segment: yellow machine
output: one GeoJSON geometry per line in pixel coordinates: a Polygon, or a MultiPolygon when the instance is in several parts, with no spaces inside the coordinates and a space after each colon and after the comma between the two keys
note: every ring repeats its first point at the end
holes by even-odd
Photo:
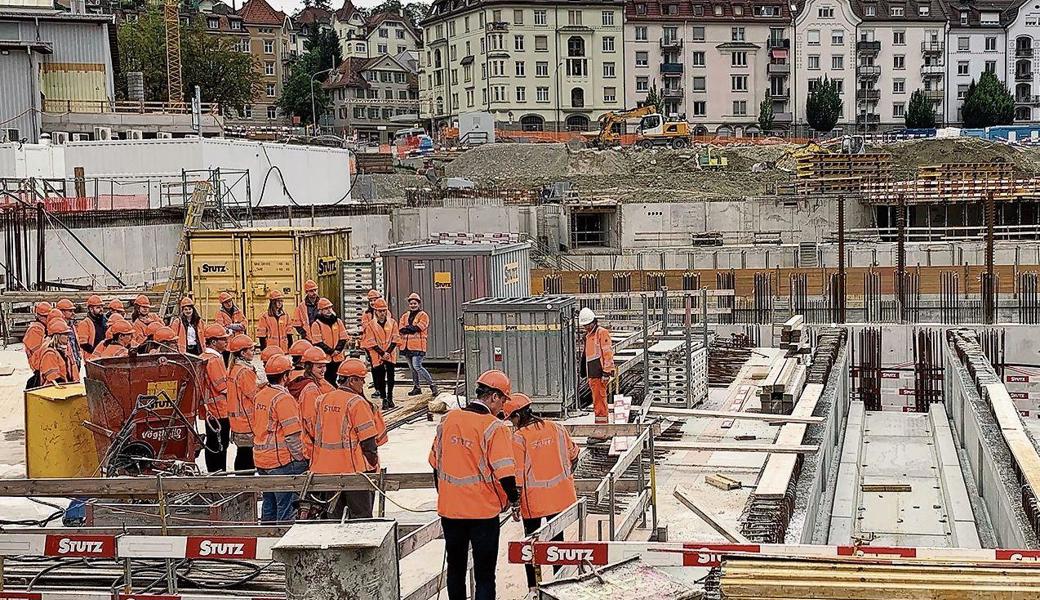
{"type": "Polygon", "coordinates": [[[599,148],[621,145],[621,135],[628,120],[637,118],[641,119],[638,127],[636,145],[645,148],[657,146],[670,146],[677,149],[690,147],[691,142],[689,124],[684,121],[667,122],[654,105],[647,105],[630,110],[604,113],[599,119],[600,130],[596,133],[585,134],[585,140],[588,145],[599,148]]]}

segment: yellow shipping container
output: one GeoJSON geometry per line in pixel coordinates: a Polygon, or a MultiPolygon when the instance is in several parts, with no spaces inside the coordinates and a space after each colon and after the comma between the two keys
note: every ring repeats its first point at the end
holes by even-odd
{"type": "Polygon", "coordinates": [[[255,338],[255,322],[268,308],[267,294],[277,288],[284,296],[285,311],[291,316],[296,304],[302,301],[304,281],[311,278],[318,283],[320,295],[329,299],[340,313],[342,305],[342,278],[341,261],[349,259],[350,229],[266,228],[258,229],[197,230],[190,232],[188,262],[189,290],[203,319],[211,322],[219,310],[218,295],[225,290],[235,296],[237,305],[243,310],[249,324],[247,333],[255,338]]]}

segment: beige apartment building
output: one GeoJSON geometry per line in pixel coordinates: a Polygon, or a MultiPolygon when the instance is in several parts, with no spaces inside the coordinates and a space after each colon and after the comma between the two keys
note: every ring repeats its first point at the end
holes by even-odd
{"type": "Polygon", "coordinates": [[[645,103],[649,89],[656,87],[662,100],[659,110],[670,118],[684,118],[692,124],[697,134],[740,135],[759,132],[758,118],[761,103],[768,99],[774,111],[773,129],[785,129],[792,121],[790,90],[790,12],[787,2],[727,0],[716,2],[661,0],[629,0],[626,5],[625,46],[626,80],[625,91],[626,105],[633,107],[645,103]]]}
{"type": "Polygon", "coordinates": [[[450,0],[436,0],[422,25],[425,45],[420,55],[420,116],[439,126],[453,126],[462,112],[490,112],[499,127],[537,131],[585,131],[593,128],[601,113],[624,109],[626,75],[624,29],[624,5],[622,0],[579,0],[563,3],[540,0],[473,0],[467,3],[450,0]]]}
{"type": "Polygon", "coordinates": [[[242,119],[256,123],[277,124],[285,124],[285,120],[276,105],[288,75],[288,63],[292,58],[295,47],[293,27],[287,15],[274,9],[266,0],[248,0],[238,12],[249,35],[248,39],[250,53],[256,58],[260,66],[260,78],[258,82],[258,90],[253,104],[242,107],[240,115],[242,119]]]}
{"type": "Polygon", "coordinates": [[[416,52],[421,46],[421,35],[406,17],[393,12],[380,12],[367,17],[352,4],[351,0],[345,0],[341,8],[332,13],[332,26],[338,37],[343,58],[373,58],[390,55],[395,57],[407,52],[416,52]]]}

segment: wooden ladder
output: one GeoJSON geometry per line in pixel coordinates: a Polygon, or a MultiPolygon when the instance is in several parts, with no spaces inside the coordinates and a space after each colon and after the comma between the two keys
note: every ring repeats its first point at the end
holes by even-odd
{"type": "Polygon", "coordinates": [[[167,285],[165,289],[159,309],[159,315],[163,322],[167,322],[176,313],[176,305],[186,289],[186,262],[190,232],[200,227],[208,200],[212,191],[212,184],[208,181],[197,182],[185,211],[184,224],[178,246],[176,258],[171,268],[167,285]]]}

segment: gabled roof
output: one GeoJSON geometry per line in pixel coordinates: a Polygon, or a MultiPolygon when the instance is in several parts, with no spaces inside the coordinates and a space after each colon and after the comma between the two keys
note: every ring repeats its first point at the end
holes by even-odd
{"type": "Polygon", "coordinates": [[[249,35],[243,26],[233,30],[229,22],[234,21],[242,22],[242,18],[237,15],[230,15],[213,12],[214,13],[202,13],[203,25],[207,31],[220,31],[224,33],[234,34],[249,35]],[[215,19],[219,22],[216,30],[209,27],[209,19],[215,19]]]}
{"type": "Polygon", "coordinates": [[[255,25],[263,25],[282,26],[286,20],[286,15],[280,11],[275,10],[266,0],[248,0],[238,12],[246,24],[255,25]]]}
{"type": "Polygon", "coordinates": [[[1020,9],[1026,2],[1026,0],[1014,0],[1007,5],[1001,16],[1001,25],[1006,26],[1010,25],[1017,19],[1020,9]]]}
{"type": "Polygon", "coordinates": [[[390,21],[399,22],[409,31],[413,38],[419,40],[421,35],[413,26],[408,18],[396,12],[385,11],[371,15],[367,20],[366,25],[366,30],[370,33],[388,20],[390,21]]]}
{"type": "Polygon", "coordinates": [[[851,0],[851,5],[855,14],[865,22],[946,22],[946,15],[938,0],[851,0]],[[903,7],[903,16],[892,16],[891,11],[892,7],[903,7]],[[928,15],[921,16],[918,9],[922,6],[928,7],[928,15]],[[867,5],[875,6],[874,15],[867,15],[866,10],[867,5]]]}
{"type": "Polygon", "coordinates": [[[336,70],[331,73],[329,79],[321,86],[326,89],[331,89],[343,87],[360,88],[366,89],[370,87],[369,83],[364,78],[361,74],[366,66],[371,60],[365,57],[349,57],[342,62],[336,70]]]}
{"type": "MultiPolygon", "coordinates": [[[[334,12],[335,19],[342,22],[348,21],[354,14],[360,13],[350,0],[344,0],[342,7],[334,12]]],[[[361,15],[363,21],[365,15],[361,15]]]]}
{"type": "Polygon", "coordinates": [[[310,6],[304,8],[296,15],[295,19],[298,23],[307,25],[316,23],[323,24],[331,23],[333,12],[316,6],[310,6]]]}

